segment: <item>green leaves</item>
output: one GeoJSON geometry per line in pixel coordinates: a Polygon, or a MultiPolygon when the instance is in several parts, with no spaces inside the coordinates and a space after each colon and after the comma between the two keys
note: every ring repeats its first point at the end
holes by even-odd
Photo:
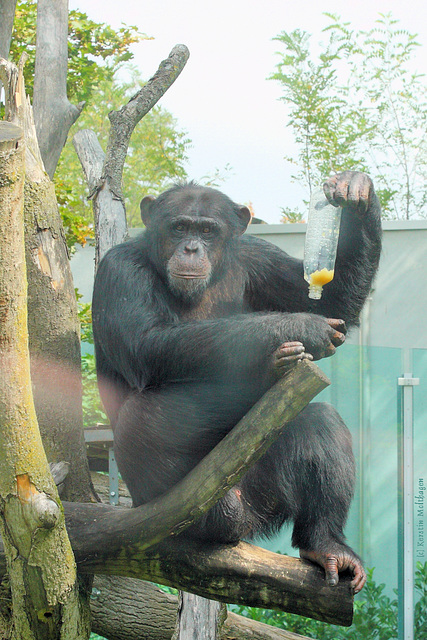
{"type": "Polygon", "coordinates": [[[426,177],[427,169],[427,87],[424,77],[413,70],[414,57],[419,46],[415,36],[397,27],[399,22],[388,15],[381,14],[374,28],[367,32],[352,30],[350,25],[333,14],[324,14],[330,22],[323,31],[329,40],[322,44],[316,58],[312,53],[309,34],[298,30],[289,33],[283,32],[276,38],[283,46],[276,72],[270,77],[282,84],[284,101],[287,107],[288,124],[293,130],[298,149],[297,163],[299,170],[293,177],[310,189],[333,172],[351,169],[366,171],[373,177],[382,204],[384,217],[399,218],[427,217],[426,205],[427,197],[426,177]]]}
{"type": "MultiPolygon", "coordinates": [[[[69,12],[68,61],[68,68],[67,91],[70,101],[80,102],[89,100],[95,87],[103,80],[112,80],[114,74],[121,65],[133,57],[130,47],[133,44],[149,37],[138,31],[137,27],[124,25],[116,31],[104,23],[97,23],[89,19],[87,15],[77,10],[69,12]]],[[[16,9],[10,54],[11,59],[17,64],[24,50],[29,56],[24,71],[25,82],[28,95],[32,96],[35,60],[36,36],[36,21],[37,5],[36,0],[18,0],[16,9]]]]}

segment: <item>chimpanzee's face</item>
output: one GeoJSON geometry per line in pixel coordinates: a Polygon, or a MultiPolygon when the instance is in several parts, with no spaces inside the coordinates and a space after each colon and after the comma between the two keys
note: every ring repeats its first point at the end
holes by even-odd
{"type": "Polygon", "coordinates": [[[142,215],[151,236],[156,243],[156,261],[160,263],[166,276],[169,287],[174,295],[186,302],[196,303],[210,284],[218,280],[229,264],[234,238],[246,228],[249,213],[245,207],[238,207],[224,195],[216,190],[189,185],[167,192],[150,204],[144,199],[141,204],[142,215]],[[150,211],[148,216],[144,208],[148,203],[150,211]]]}

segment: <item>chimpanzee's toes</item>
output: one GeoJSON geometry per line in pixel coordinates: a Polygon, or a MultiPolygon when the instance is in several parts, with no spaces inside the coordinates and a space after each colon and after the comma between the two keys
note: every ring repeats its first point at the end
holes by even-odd
{"type": "Polygon", "coordinates": [[[287,342],[282,344],[273,354],[274,362],[274,366],[277,372],[282,375],[299,361],[305,359],[313,360],[313,356],[310,354],[305,352],[305,347],[301,342],[296,341],[292,342],[287,342]]]}
{"type": "Polygon", "coordinates": [[[325,572],[325,578],[328,585],[332,587],[337,585],[339,581],[339,573],[346,571],[350,571],[353,575],[353,579],[350,583],[354,593],[358,593],[363,587],[366,581],[366,574],[360,559],[350,549],[340,545],[340,549],[332,553],[300,550],[300,556],[318,564],[324,568],[325,572]]]}

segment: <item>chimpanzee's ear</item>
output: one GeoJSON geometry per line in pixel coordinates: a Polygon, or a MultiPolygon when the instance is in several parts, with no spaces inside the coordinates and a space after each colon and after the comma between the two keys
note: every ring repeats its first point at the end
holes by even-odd
{"type": "Polygon", "coordinates": [[[237,212],[241,225],[241,232],[240,232],[242,235],[247,228],[251,220],[251,214],[249,208],[245,206],[239,205],[238,206],[237,212]]]}
{"type": "Polygon", "coordinates": [[[148,227],[150,223],[151,219],[151,206],[155,200],[155,196],[145,196],[140,203],[140,208],[141,218],[145,226],[148,227]]]}

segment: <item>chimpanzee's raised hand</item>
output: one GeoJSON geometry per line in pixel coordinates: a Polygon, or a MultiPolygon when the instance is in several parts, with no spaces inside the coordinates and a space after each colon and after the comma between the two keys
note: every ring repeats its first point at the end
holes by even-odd
{"type": "Polygon", "coordinates": [[[329,202],[335,206],[348,207],[361,217],[367,212],[373,196],[375,193],[372,181],[368,175],[360,172],[346,171],[329,178],[323,185],[324,192],[329,202]]]}

